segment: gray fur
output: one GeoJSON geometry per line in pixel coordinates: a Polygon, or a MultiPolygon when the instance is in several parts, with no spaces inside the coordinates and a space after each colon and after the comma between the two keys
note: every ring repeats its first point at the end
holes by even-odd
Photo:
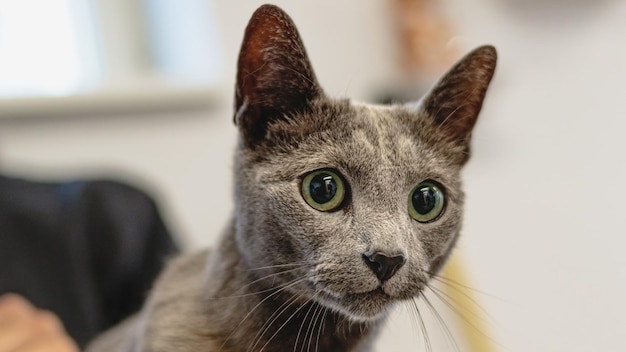
{"type": "Polygon", "coordinates": [[[235,215],[217,247],[212,250],[181,257],[173,262],[157,282],[147,303],[139,314],[95,341],[87,351],[221,351],[225,352],[314,350],[321,351],[367,351],[386,314],[396,302],[418,296],[449,256],[461,229],[463,201],[460,172],[469,155],[469,137],[495,66],[495,50],[491,47],[479,48],[465,58],[442,79],[420,104],[377,106],[327,98],[317,83],[296,30],[288,16],[278,8],[266,5],[256,11],[246,33],[239,63],[236,122],[241,132],[235,158],[235,215]],[[340,210],[328,213],[315,210],[304,201],[300,191],[302,179],[309,172],[324,168],[338,170],[349,186],[348,199],[340,210]],[[407,203],[410,191],[423,180],[435,180],[444,187],[447,201],[443,215],[431,223],[418,223],[409,216],[407,203]],[[363,254],[372,251],[401,254],[407,261],[389,280],[381,282],[363,260],[363,254]]]}

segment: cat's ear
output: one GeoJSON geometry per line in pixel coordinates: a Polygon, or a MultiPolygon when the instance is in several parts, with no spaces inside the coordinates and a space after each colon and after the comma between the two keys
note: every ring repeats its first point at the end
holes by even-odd
{"type": "Polygon", "coordinates": [[[235,102],[235,122],[239,128],[247,147],[253,147],[265,138],[267,125],[274,120],[294,115],[307,109],[310,101],[320,96],[323,92],[318,84],[304,47],[297,30],[289,16],[278,7],[271,5],[263,5],[255,11],[247,26],[239,55],[235,102]]]}
{"type": "Polygon", "coordinates": [[[468,148],[471,132],[481,109],[486,92],[495,70],[497,58],[495,47],[490,46],[484,46],[476,49],[465,56],[452,68],[444,76],[431,90],[422,101],[422,107],[427,115],[434,119],[438,129],[447,140],[460,144],[468,148]]]}

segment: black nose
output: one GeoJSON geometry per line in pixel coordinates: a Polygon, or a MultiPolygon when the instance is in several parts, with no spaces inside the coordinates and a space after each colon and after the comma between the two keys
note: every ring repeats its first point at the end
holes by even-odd
{"type": "Polygon", "coordinates": [[[390,279],[406,262],[406,258],[402,255],[397,255],[391,256],[386,254],[382,252],[374,252],[371,254],[363,254],[363,257],[366,263],[373,272],[374,272],[381,282],[384,282],[390,279]]]}

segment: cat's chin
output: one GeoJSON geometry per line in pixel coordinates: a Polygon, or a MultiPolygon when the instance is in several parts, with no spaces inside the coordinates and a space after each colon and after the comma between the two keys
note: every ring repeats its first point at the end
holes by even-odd
{"type": "Polygon", "coordinates": [[[316,300],[321,304],[330,308],[346,316],[354,321],[361,322],[369,322],[379,320],[383,318],[396,300],[383,291],[380,287],[374,290],[366,292],[343,295],[330,294],[326,293],[321,295],[316,300]]]}

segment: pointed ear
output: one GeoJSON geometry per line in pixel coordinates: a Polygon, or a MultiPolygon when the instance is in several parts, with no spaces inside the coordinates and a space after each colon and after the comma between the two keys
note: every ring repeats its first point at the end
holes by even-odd
{"type": "Polygon", "coordinates": [[[309,102],[322,94],[297,29],[288,15],[279,8],[272,5],[263,5],[255,11],[247,26],[239,55],[235,103],[235,121],[241,132],[246,146],[253,147],[265,138],[267,125],[274,120],[284,118],[305,110],[308,106],[309,102]]]}
{"type": "Polygon", "coordinates": [[[428,115],[435,120],[436,124],[447,140],[462,144],[465,148],[469,148],[470,135],[479,113],[488,87],[493,75],[496,66],[497,56],[495,48],[491,46],[484,46],[476,49],[465,56],[436,84],[423,100],[422,107],[428,115]]]}

